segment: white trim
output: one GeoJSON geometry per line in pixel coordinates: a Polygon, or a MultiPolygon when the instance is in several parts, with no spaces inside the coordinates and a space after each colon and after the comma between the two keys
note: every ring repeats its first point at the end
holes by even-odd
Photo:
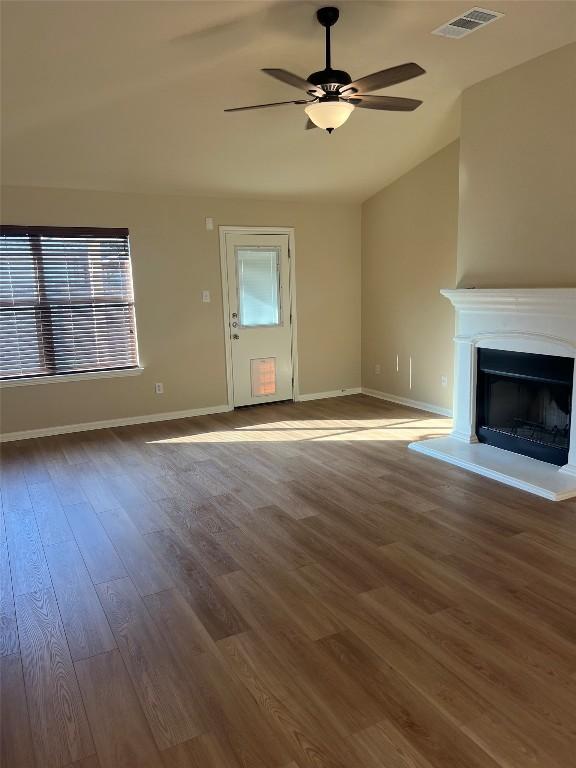
{"type": "Polygon", "coordinates": [[[135,376],[143,373],[144,368],[140,366],[133,368],[102,371],[95,371],[75,373],[51,375],[30,378],[12,379],[4,380],[0,381],[0,389],[23,386],[87,380],[117,377],[135,376]]]}
{"type": "Polygon", "coordinates": [[[553,288],[541,289],[443,289],[439,292],[451,301],[455,309],[470,312],[510,312],[527,314],[549,312],[557,316],[566,313],[573,316],[576,299],[576,288],[553,288]]]}
{"type": "Polygon", "coordinates": [[[228,404],[201,408],[131,417],[126,417],[115,419],[85,423],[44,428],[8,433],[0,436],[0,442],[6,442],[86,431],[162,421],[166,421],[227,412],[232,410],[228,404]]]}
{"type": "Polygon", "coordinates": [[[349,388],[315,393],[301,394],[295,397],[295,401],[300,402],[331,398],[345,396],[360,394],[362,390],[359,386],[354,388],[349,388]]]}
{"type": "Polygon", "coordinates": [[[498,332],[471,333],[471,335],[456,335],[453,339],[455,343],[467,344],[472,343],[478,347],[500,350],[507,349],[520,352],[525,351],[538,353],[539,347],[543,349],[542,354],[549,354],[553,352],[555,356],[576,357],[576,343],[566,339],[545,333],[539,333],[519,331],[498,332]]]}
{"type": "Polygon", "coordinates": [[[142,369],[139,346],[138,327],[138,323],[136,315],[136,299],[134,285],[132,262],[130,235],[128,231],[128,248],[129,258],[128,262],[129,266],[129,272],[130,286],[132,290],[132,307],[134,315],[134,338],[136,354],[136,363],[137,367],[142,369]]]}
{"type": "Polygon", "coordinates": [[[429,403],[415,400],[367,388],[362,388],[362,393],[368,396],[376,398],[424,411],[447,417],[452,417],[452,410],[429,403]]]}
{"type": "Polygon", "coordinates": [[[233,386],[232,352],[229,328],[229,301],[226,238],[226,234],[265,235],[272,235],[279,234],[288,236],[290,293],[290,305],[292,338],[293,400],[299,401],[299,371],[298,364],[296,294],[295,256],[295,231],[293,227],[252,227],[219,225],[219,232],[221,279],[226,371],[228,405],[232,408],[234,403],[233,386]]]}

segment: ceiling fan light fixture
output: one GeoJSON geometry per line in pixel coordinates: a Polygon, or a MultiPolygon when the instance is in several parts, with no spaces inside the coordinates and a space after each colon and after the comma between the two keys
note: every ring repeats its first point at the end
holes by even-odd
{"type": "Polygon", "coordinates": [[[344,101],[322,101],[312,103],[305,108],[305,112],[310,119],[316,126],[329,132],[343,125],[354,110],[354,105],[344,101]]]}
{"type": "MultiPolygon", "coordinates": [[[[345,71],[332,68],[330,28],[339,20],[339,9],[331,6],[318,9],[316,16],[321,26],[325,28],[325,68],[309,75],[307,80],[284,69],[272,68],[261,69],[264,73],[305,93],[308,97],[293,100],[225,109],[226,112],[248,111],[291,104],[299,105],[306,104],[305,111],[308,118],[305,125],[305,131],[316,126],[330,133],[345,123],[355,107],[365,109],[398,112],[412,112],[422,104],[421,100],[388,96],[372,96],[371,92],[401,83],[424,74],[425,70],[414,62],[410,62],[376,72],[353,81],[350,75],[345,71]]],[[[474,13],[490,14],[489,12],[475,8],[474,13]]],[[[471,22],[476,23],[476,15],[471,22]]]]}

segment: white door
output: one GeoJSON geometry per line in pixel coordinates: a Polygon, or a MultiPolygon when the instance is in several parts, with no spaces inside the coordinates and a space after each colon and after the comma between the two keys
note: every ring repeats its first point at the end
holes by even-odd
{"type": "Polygon", "coordinates": [[[230,334],[233,390],[234,407],[291,399],[293,395],[293,364],[289,248],[288,234],[248,234],[226,233],[226,263],[229,313],[227,330],[230,334]]]}

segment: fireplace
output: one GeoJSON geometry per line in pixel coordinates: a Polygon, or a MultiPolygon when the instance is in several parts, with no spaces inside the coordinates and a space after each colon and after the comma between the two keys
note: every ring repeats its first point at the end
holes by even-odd
{"type": "Polygon", "coordinates": [[[569,358],[480,348],[477,352],[476,435],[479,441],[559,466],[567,464],[569,451],[574,360],[569,358]]]}
{"type": "Polygon", "coordinates": [[[551,500],[559,500],[576,497],[576,366],[576,288],[551,288],[547,289],[470,289],[442,290],[442,294],[452,302],[456,311],[453,426],[450,435],[411,443],[411,449],[551,500]]]}

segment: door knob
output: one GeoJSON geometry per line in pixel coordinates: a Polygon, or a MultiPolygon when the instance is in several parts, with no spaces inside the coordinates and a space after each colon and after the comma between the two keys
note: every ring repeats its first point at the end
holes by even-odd
{"type": "Polygon", "coordinates": [[[238,334],[233,334],[232,337],[233,340],[238,340],[240,338],[238,334]]]}

